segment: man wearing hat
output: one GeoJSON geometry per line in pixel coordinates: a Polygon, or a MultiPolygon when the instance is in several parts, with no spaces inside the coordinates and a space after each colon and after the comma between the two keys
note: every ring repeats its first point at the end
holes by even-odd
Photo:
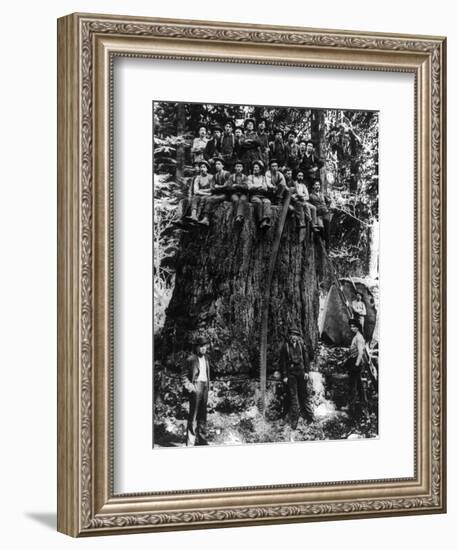
{"type": "Polygon", "coordinates": [[[191,211],[191,215],[186,218],[192,222],[198,222],[198,212],[199,208],[203,202],[210,197],[212,184],[213,180],[213,176],[208,173],[210,167],[208,162],[205,159],[199,162],[199,174],[194,179],[192,186],[191,211]]]}
{"type": "Polygon", "coordinates": [[[208,445],[206,438],[207,406],[209,385],[210,381],[210,367],[208,359],[206,355],[208,346],[208,340],[203,337],[198,337],[195,343],[195,353],[191,354],[187,360],[185,371],[183,377],[183,384],[189,395],[189,410],[187,428],[187,446],[208,445]]]}
{"type": "Polygon", "coordinates": [[[194,138],[193,143],[191,150],[192,161],[194,165],[204,159],[204,152],[208,141],[207,136],[207,129],[205,125],[200,125],[198,129],[198,137],[194,138]]]}
{"type": "Polygon", "coordinates": [[[298,199],[296,189],[296,183],[293,177],[293,169],[288,166],[284,169],[284,174],[286,185],[290,191],[291,195],[291,201],[289,207],[290,211],[294,212],[296,217],[298,230],[306,228],[304,206],[298,199]]]}
{"type": "Polygon", "coordinates": [[[295,130],[292,130],[288,132],[286,147],[285,145],[286,153],[286,164],[294,170],[296,170],[299,166],[299,147],[296,140],[297,134],[295,130]]]}
{"type": "Polygon", "coordinates": [[[317,179],[312,186],[312,191],[310,192],[309,199],[310,203],[316,208],[317,220],[318,227],[323,231],[323,235],[326,247],[327,248],[329,247],[330,231],[332,216],[330,209],[331,202],[328,196],[321,192],[321,183],[317,179]]]}
{"type": "Polygon", "coordinates": [[[222,128],[218,125],[214,125],[212,128],[212,137],[208,142],[205,149],[204,155],[206,160],[212,163],[212,159],[216,157],[221,157],[222,141],[222,128]]]}
{"type": "Polygon", "coordinates": [[[243,172],[244,167],[243,162],[238,158],[234,163],[234,172],[232,173],[227,181],[227,185],[230,190],[231,196],[236,218],[236,223],[242,224],[247,214],[248,206],[248,181],[247,177],[243,172]]]}
{"type": "Polygon", "coordinates": [[[369,421],[369,416],[366,389],[363,382],[362,373],[367,361],[365,350],[365,340],[362,332],[362,328],[358,319],[353,318],[349,320],[349,325],[350,329],[354,335],[348,352],[348,357],[344,366],[348,370],[349,378],[349,410],[350,416],[354,419],[358,419],[362,417],[363,421],[369,421]]]}
{"type": "MultiPolygon", "coordinates": [[[[308,422],[313,422],[313,412],[311,406],[309,393],[307,387],[308,374],[310,369],[309,357],[302,339],[301,334],[298,330],[293,328],[289,332],[288,337],[281,348],[280,357],[280,369],[282,374],[283,382],[287,384],[288,390],[290,409],[290,422],[292,431],[296,430],[299,418],[299,414],[308,422]]],[[[293,433],[290,440],[294,440],[293,433]]]]}
{"type": "Polygon", "coordinates": [[[221,141],[221,156],[225,163],[226,170],[232,171],[233,163],[235,156],[235,147],[234,124],[231,120],[227,120],[224,126],[224,130],[221,141]]]}
{"type": "MultiPolygon", "coordinates": [[[[236,127],[234,131],[234,159],[240,159],[242,155],[242,147],[244,140],[243,129],[240,127],[236,127]]],[[[235,168],[233,164],[232,169],[235,168]]]]}
{"type": "Polygon", "coordinates": [[[274,190],[273,192],[274,196],[277,200],[281,200],[284,195],[287,188],[286,182],[284,176],[279,169],[279,163],[276,158],[272,158],[269,163],[269,169],[266,173],[267,184],[274,190]]]}
{"type": "Polygon", "coordinates": [[[254,160],[261,160],[261,155],[260,144],[257,133],[255,130],[255,119],[249,118],[244,121],[244,126],[245,132],[243,141],[241,145],[241,159],[244,165],[245,171],[249,171],[254,160]]]}
{"type": "Polygon", "coordinates": [[[318,231],[317,211],[315,206],[310,202],[310,196],[307,187],[305,183],[305,176],[303,170],[299,170],[296,174],[296,183],[295,200],[304,206],[306,217],[312,222],[312,226],[314,231],[318,231]]]}
{"type": "Polygon", "coordinates": [[[268,166],[270,148],[269,150],[269,135],[266,129],[266,121],[263,119],[261,119],[258,124],[257,132],[258,136],[258,140],[260,145],[261,159],[264,164],[264,166],[268,166]]]}
{"type": "Polygon", "coordinates": [[[215,171],[211,184],[211,190],[210,188],[211,195],[205,198],[204,210],[203,211],[203,216],[199,223],[208,227],[210,223],[210,217],[217,205],[229,199],[230,189],[227,184],[230,174],[229,172],[224,169],[224,160],[216,156],[213,160],[215,171]]]}
{"type": "Polygon", "coordinates": [[[324,164],[322,160],[315,154],[315,149],[314,144],[311,140],[307,140],[306,145],[305,153],[301,159],[299,168],[304,172],[305,178],[305,182],[310,192],[315,181],[321,181],[320,175],[320,171],[324,164]]]}
{"type": "Polygon", "coordinates": [[[284,166],[286,162],[286,148],[283,139],[284,133],[281,128],[277,128],[274,132],[274,141],[270,143],[270,158],[274,158],[278,161],[279,168],[284,166]]]}
{"type": "Polygon", "coordinates": [[[255,216],[261,229],[266,229],[271,226],[271,216],[272,218],[271,202],[267,195],[270,192],[274,191],[275,189],[272,185],[267,183],[267,180],[264,174],[264,163],[260,160],[255,160],[252,164],[252,174],[248,176],[248,188],[250,195],[250,201],[254,206],[255,216]]]}

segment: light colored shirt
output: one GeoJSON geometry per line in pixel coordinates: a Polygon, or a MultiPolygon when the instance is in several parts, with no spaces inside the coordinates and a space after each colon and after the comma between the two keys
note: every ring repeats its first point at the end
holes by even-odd
{"type": "Polygon", "coordinates": [[[267,180],[268,185],[272,185],[276,187],[276,188],[283,187],[281,188],[286,188],[286,181],[282,173],[278,171],[274,175],[270,170],[268,171],[267,171],[265,175],[267,180]]]}
{"type": "Polygon", "coordinates": [[[360,332],[356,333],[352,340],[350,348],[350,356],[353,357],[359,357],[361,362],[363,357],[365,346],[365,342],[364,338],[360,332]]]}
{"type": "Polygon", "coordinates": [[[352,308],[356,314],[357,313],[358,315],[365,316],[366,314],[366,309],[365,305],[363,301],[354,300],[352,303],[352,308]]]}
{"type": "Polygon", "coordinates": [[[200,174],[195,177],[194,183],[194,195],[206,195],[210,194],[210,190],[212,185],[213,177],[212,175],[208,174],[204,176],[200,174]]]}
{"type": "Polygon", "coordinates": [[[305,201],[309,201],[309,195],[307,187],[305,183],[301,182],[296,182],[296,192],[298,196],[299,197],[305,201]]]}
{"type": "Polygon", "coordinates": [[[193,161],[196,162],[204,159],[204,157],[203,153],[207,144],[208,140],[205,136],[204,138],[197,137],[193,139],[193,144],[191,150],[193,154],[193,161]]]}
{"type": "Polygon", "coordinates": [[[252,190],[254,190],[258,189],[261,191],[267,191],[268,187],[267,184],[267,180],[265,176],[261,174],[257,176],[253,175],[248,176],[248,188],[252,190]]]}
{"type": "Polygon", "coordinates": [[[207,370],[207,362],[205,356],[200,356],[198,357],[199,363],[199,373],[197,379],[198,382],[206,382],[208,381],[207,370]]]}

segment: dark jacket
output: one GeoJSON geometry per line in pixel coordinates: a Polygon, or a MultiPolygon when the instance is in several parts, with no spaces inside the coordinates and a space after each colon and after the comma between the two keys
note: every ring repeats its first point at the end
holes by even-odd
{"type": "Polygon", "coordinates": [[[233,173],[229,177],[226,184],[231,191],[236,192],[241,192],[248,191],[248,179],[246,175],[242,173],[240,174],[233,173]]]}
{"type": "Polygon", "coordinates": [[[214,139],[216,138],[211,138],[207,143],[204,153],[204,156],[206,160],[210,160],[215,157],[221,157],[222,142],[221,138],[218,140],[214,139]]]}
{"type": "Polygon", "coordinates": [[[287,142],[285,146],[286,154],[286,165],[296,171],[299,166],[300,159],[299,152],[299,147],[297,143],[291,143],[287,142]]]}
{"type": "Polygon", "coordinates": [[[229,134],[224,133],[221,139],[221,157],[227,162],[231,162],[234,158],[235,142],[235,137],[233,133],[229,134]]]}
{"type": "MultiPolygon", "coordinates": [[[[199,374],[199,359],[197,354],[192,354],[187,358],[183,374],[183,382],[184,386],[188,389],[190,385],[195,383],[199,374]]],[[[205,354],[205,358],[207,366],[207,375],[208,383],[210,380],[210,364],[206,355],[205,354]]]]}
{"type": "Polygon", "coordinates": [[[241,144],[241,159],[245,165],[251,165],[253,161],[261,159],[261,155],[260,144],[257,133],[253,131],[245,133],[243,142],[241,144]]]}
{"type": "Polygon", "coordinates": [[[222,172],[215,172],[212,183],[211,189],[213,193],[218,193],[224,192],[229,190],[227,183],[230,176],[229,172],[225,170],[220,171],[222,172]]]}
{"type": "Polygon", "coordinates": [[[330,199],[327,196],[320,192],[318,193],[314,192],[310,192],[309,198],[309,202],[316,207],[317,211],[317,215],[322,216],[328,214],[329,212],[330,199]]]}
{"type": "Polygon", "coordinates": [[[302,374],[310,372],[310,365],[308,355],[304,343],[300,341],[297,344],[295,349],[292,344],[288,339],[282,346],[280,354],[280,367],[282,378],[288,377],[289,374],[302,374]]]}
{"type": "Polygon", "coordinates": [[[305,180],[309,185],[315,181],[320,179],[320,169],[323,167],[324,163],[319,157],[312,153],[308,158],[305,154],[300,158],[299,165],[300,170],[304,171],[305,180]],[[315,167],[318,170],[314,170],[315,167]]]}
{"type": "Polygon", "coordinates": [[[286,162],[287,157],[287,153],[285,143],[282,141],[275,141],[270,143],[270,158],[274,158],[278,161],[279,167],[283,166],[286,162]]]}

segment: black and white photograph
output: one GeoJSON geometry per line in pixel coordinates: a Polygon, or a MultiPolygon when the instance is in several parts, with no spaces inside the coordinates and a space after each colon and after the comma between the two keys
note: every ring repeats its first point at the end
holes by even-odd
{"type": "Polygon", "coordinates": [[[154,341],[152,430],[154,447],[214,446],[375,438],[379,437],[379,336],[378,325],[379,299],[379,111],[291,106],[249,105],[163,101],[153,101],[153,311],[154,341]]]}

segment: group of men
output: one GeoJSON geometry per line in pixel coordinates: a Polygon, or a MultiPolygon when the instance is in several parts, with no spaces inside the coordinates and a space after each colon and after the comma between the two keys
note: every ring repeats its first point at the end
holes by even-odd
{"type": "MultiPolygon", "coordinates": [[[[280,350],[279,371],[275,373],[275,377],[282,380],[286,388],[289,407],[290,441],[295,440],[298,423],[301,416],[306,424],[313,423],[314,417],[311,394],[308,382],[310,374],[311,358],[307,350],[299,330],[291,328],[280,350]]],[[[207,355],[209,343],[205,337],[200,337],[196,340],[195,351],[188,357],[186,367],[183,373],[183,384],[189,396],[189,407],[186,444],[190,446],[201,445],[209,445],[206,431],[208,394],[211,377],[210,364],[207,355]]],[[[365,349],[365,341],[359,319],[355,316],[349,322],[353,337],[347,356],[345,367],[349,375],[349,413],[353,419],[359,419],[365,424],[370,421],[367,396],[361,375],[367,363],[367,355],[365,349]]]]}
{"type": "Polygon", "coordinates": [[[297,226],[299,230],[306,226],[306,220],[310,222],[314,231],[323,233],[324,239],[328,242],[331,215],[329,198],[321,191],[321,169],[324,163],[316,154],[313,142],[304,140],[298,143],[296,131],[290,129],[285,142],[283,129],[275,129],[272,141],[263,119],[256,125],[256,120],[245,119],[243,127],[236,127],[232,121],[227,121],[223,129],[219,126],[212,127],[211,138],[207,138],[207,127],[199,126],[199,135],[193,140],[191,154],[196,173],[192,180],[189,196],[185,201],[181,223],[198,224],[209,227],[212,213],[219,203],[230,200],[233,204],[236,223],[242,224],[247,215],[249,202],[253,203],[257,224],[262,229],[268,229],[272,224],[272,204],[281,204],[287,192],[291,195],[290,207],[297,217],[297,226]]]}
{"type": "MultiPolygon", "coordinates": [[[[291,329],[281,349],[279,366],[280,371],[276,373],[282,380],[286,387],[289,405],[290,438],[293,442],[300,417],[310,424],[314,418],[311,402],[311,396],[307,382],[310,370],[310,358],[300,332],[296,329],[291,329]]],[[[209,343],[205,337],[198,337],[195,344],[195,352],[188,357],[186,366],[183,373],[183,385],[189,396],[189,407],[186,444],[190,446],[201,445],[208,445],[207,432],[206,434],[208,393],[211,377],[210,364],[207,355],[209,343]]]]}

